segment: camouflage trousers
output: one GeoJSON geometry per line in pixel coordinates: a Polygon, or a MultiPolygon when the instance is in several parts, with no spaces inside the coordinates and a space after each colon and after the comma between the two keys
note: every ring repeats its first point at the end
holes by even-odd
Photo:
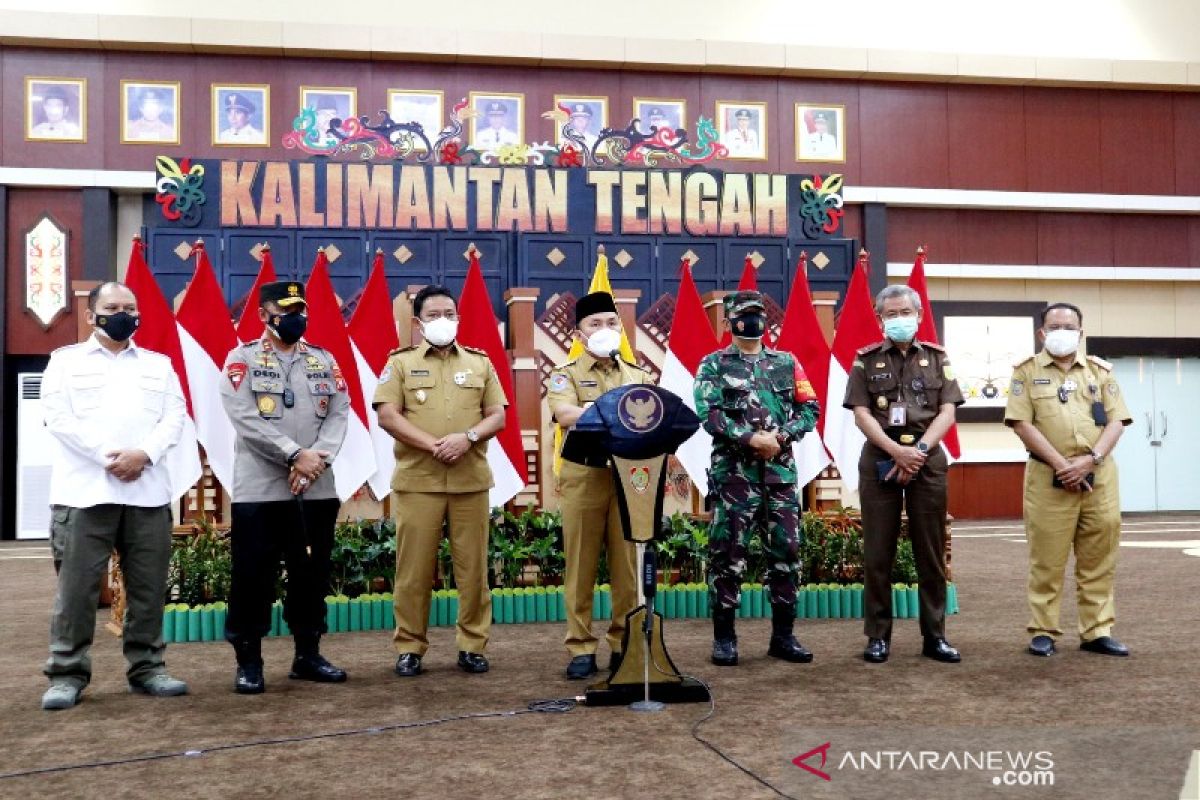
{"type": "Polygon", "coordinates": [[[796,486],[792,484],[767,484],[758,486],[744,483],[727,483],[713,485],[715,500],[714,516],[710,532],[708,573],[710,604],[713,609],[736,609],[740,603],[740,588],[745,570],[750,537],[762,530],[767,561],[766,578],[771,604],[794,607],[801,570],[798,557],[799,541],[798,521],[799,505],[796,486]]]}

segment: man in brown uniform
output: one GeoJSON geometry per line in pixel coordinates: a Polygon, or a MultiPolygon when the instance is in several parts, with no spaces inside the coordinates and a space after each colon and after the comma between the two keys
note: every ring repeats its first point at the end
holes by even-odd
{"type": "Polygon", "coordinates": [[[396,439],[392,507],[397,523],[397,570],[394,590],[396,673],[404,678],[418,675],[428,646],[427,629],[437,550],[444,522],[448,527],[459,606],[457,624],[458,664],[465,672],[482,673],[490,668],[484,654],[491,622],[491,599],[487,578],[490,470],[486,457],[487,441],[504,427],[507,401],[487,353],[455,343],[458,323],[456,304],[447,288],[428,285],[413,298],[413,314],[426,341],[392,352],[373,399],[381,427],[396,439]]]}
{"type": "Polygon", "coordinates": [[[894,285],[884,288],[876,298],[876,308],[886,339],[859,351],[849,377],[844,407],[854,410],[856,424],[867,438],[859,464],[865,564],[865,610],[864,631],[869,641],[862,657],[871,664],[888,660],[892,627],[891,576],[900,530],[902,504],[907,515],[909,536],[917,566],[923,655],[947,663],[958,663],[962,657],[945,639],[946,572],[945,565],[945,523],[947,496],[947,459],[939,444],[955,420],[955,408],[964,402],[947,355],[939,346],[914,339],[923,312],[918,294],[906,286],[894,285]]]}
{"type": "MultiPolygon", "coordinates": [[[[624,537],[613,479],[605,456],[599,456],[594,464],[583,465],[563,460],[559,476],[565,560],[565,598],[568,626],[565,643],[571,658],[567,671],[568,679],[583,679],[597,672],[595,653],[598,642],[591,629],[595,578],[602,546],[606,551],[612,589],[612,618],[607,637],[612,653],[610,669],[620,663],[626,614],[637,605],[635,549],[624,537]]],[[[586,295],[576,303],[576,336],[585,343],[586,353],[556,369],[550,376],[547,399],[556,423],[568,430],[600,395],[623,385],[652,382],[647,373],[620,358],[621,324],[612,295],[602,291],[586,295]]]]}
{"type": "Polygon", "coordinates": [[[1108,363],[1094,356],[1085,356],[1080,341],[1082,314],[1076,306],[1058,302],[1042,311],[1042,326],[1038,333],[1045,349],[1015,366],[1005,418],[1030,453],[1024,479],[1024,515],[1030,562],[1028,598],[1031,610],[1029,653],[1047,657],[1055,654],[1054,637],[1063,635],[1058,622],[1064,569],[1073,546],[1075,552],[1079,633],[1083,650],[1113,656],[1128,656],[1128,649],[1110,635],[1114,621],[1113,584],[1121,523],[1117,467],[1110,455],[1125,427],[1132,422],[1108,363]]]}

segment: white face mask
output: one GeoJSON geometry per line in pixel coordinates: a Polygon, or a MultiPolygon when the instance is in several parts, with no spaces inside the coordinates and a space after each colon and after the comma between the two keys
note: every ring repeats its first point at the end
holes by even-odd
{"type": "Polygon", "coordinates": [[[1045,348],[1053,357],[1064,357],[1077,351],[1080,339],[1080,331],[1074,330],[1059,329],[1050,331],[1045,334],[1045,348]]]}
{"type": "Polygon", "coordinates": [[[424,338],[434,346],[441,347],[448,345],[455,340],[458,328],[458,321],[448,319],[444,317],[440,317],[431,321],[422,323],[422,330],[424,338]]]}
{"type": "Polygon", "coordinates": [[[591,335],[586,341],[586,348],[592,355],[601,358],[609,357],[620,348],[621,337],[619,331],[608,328],[602,328],[591,335]]]}

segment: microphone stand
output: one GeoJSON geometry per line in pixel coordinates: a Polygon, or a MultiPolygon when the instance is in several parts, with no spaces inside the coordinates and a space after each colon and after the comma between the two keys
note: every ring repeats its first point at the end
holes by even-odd
{"type": "Polygon", "coordinates": [[[646,543],[638,541],[636,545],[638,559],[641,570],[641,578],[639,589],[645,610],[643,629],[645,640],[643,659],[644,699],[633,703],[628,707],[634,712],[660,712],[665,708],[665,704],[651,699],[649,676],[654,618],[654,600],[656,593],[656,568],[654,552],[647,552],[646,543]]]}

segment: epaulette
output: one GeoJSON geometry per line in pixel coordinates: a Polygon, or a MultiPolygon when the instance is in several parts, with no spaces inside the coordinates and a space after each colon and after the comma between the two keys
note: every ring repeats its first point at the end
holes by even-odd
{"type": "Polygon", "coordinates": [[[865,355],[879,348],[885,344],[885,340],[882,340],[860,349],[856,351],[858,355],[865,355]]]}
{"type": "Polygon", "coordinates": [[[415,349],[418,346],[415,344],[410,344],[410,345],[403,347],[398,348],[393,350],[388,353],[388,357],[415,349]]]}
{"type": "Polygon", "coordinates": [[[88,342],[84,341],[61,346],[55,349],[51,353],[53,356],[55,353],[67,351],[72,349],[77,348],[87,343],[88,342]]]}
{"type": "Polygon", "coordinates": [[[488,353],[484,350],[478,348],[472,347],[459,343],[458,346],[467,351],[484,357],[488,357],[488,353]]]}
{"type": "Polygon", "coordinates": [[[1099,367],[1107,371],[1112,371],[1113,365],[1109,362],[1097,356],[1090,355],[1086,358],[1099,367]]]}
{"type": "Polygon", "coordinates": [[[936,351],[945,353],[945,348],[937,343],[921,340],[919,342],[921,346],[936,351]]]}
{"type": "Polygon", "coordinates": [[[1016,362],[1014,362],[1013,367],[1014,369],[1019,368],[1023,366],[1035,358],[1035,354],[1024,357],[1016,362]]]}

